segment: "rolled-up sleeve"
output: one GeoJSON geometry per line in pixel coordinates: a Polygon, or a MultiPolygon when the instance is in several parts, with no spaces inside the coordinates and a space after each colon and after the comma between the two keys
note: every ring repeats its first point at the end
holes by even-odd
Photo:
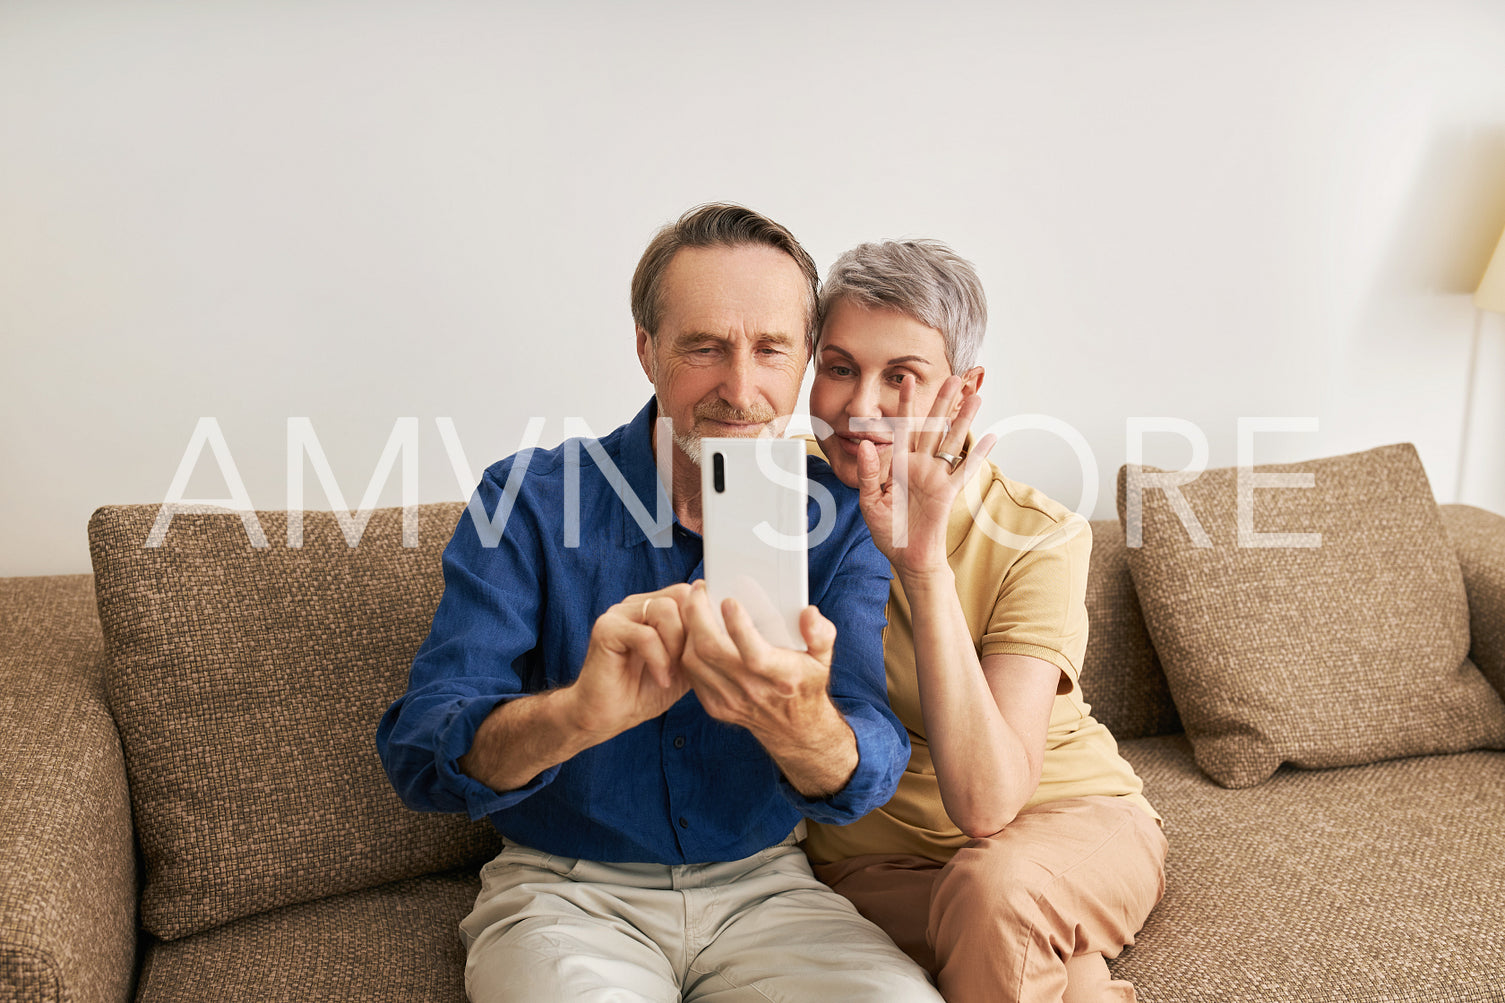
{"type": "Polygon", "coordinates": [[[813,601],[837,629],[829,691],[834,705],[842,712],[856,739],[859,762],[848,782],[839,792],[822,799],[808,799],[782,777],[780,783],[785,797],[806,817],[815,822],[840,825],[852,822],[891,799],[910,757],[910,746],[906,729],[889,707],[882,642],[891,577],[890,566],[868,537],[858,518],[857,529],[826,592],[813,601]]]}
{"type": "MultiPolygon", "coordinates": [[[[465,812],[475,820],[517,803],[553,780],[559,767],[548,769],[522,788],[500,793],[461,773],[457,762],[471,747],[480,724],[500,703],[526,694],[527,661],[538,642],[538,616],[542,593],[536,533],[529,531],[526,507],[513,502],[506,527],[495,546],[486,546],[467,508],[442,556],[444,591],[429,632],[413,660],[407,691],[385,712],[377,731],[377,749],[390,781],[405,805],[417,811],[465,812]]],[[[511,458],[487,469],[474,495],[488,515],[497,511],[511,458]]]]}

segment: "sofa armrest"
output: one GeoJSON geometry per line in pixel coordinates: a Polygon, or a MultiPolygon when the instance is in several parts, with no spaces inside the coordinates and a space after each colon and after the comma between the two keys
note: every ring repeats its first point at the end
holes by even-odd
{"type": "Polygon", "coordinates": [[[127,1001],[131,993],[136,959],[137,866],[124,761],[116,729],[105,702],[102,641],[90,575],[0,579],[0,999],[87,1003],[127,1001]]]}
{"type": "Polygon", "coordinates": [[[1505,516],[1467,505],[1455,504],[1442,506],[1444,525],[1460,561],[1469,603],[1471,640],[1470,656],[1496,690],[1505,696],[1505,516]]]}

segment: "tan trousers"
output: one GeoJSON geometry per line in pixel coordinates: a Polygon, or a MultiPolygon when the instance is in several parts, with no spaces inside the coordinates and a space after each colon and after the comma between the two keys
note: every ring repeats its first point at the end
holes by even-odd
{"type": "Polygon", "coordinates": [[[803,852],[792,839],[740,861],[702,865],[608,864],[555,856],[512,843],[482,869],[482,891],[459,929],[468,953],[465,975],[467,994],[474,1003],[545,1003],[549,1001],[747,1003],[831,1001],[898,1001],[902,1003],[942,1003],[928,976],[846,900],[815,879],[803,852]]]}
{"type": "Polygon", "coordinates": [[[1130,944],[1164,891],[1164,862],[1168,844],[1157,822],[1141,809],[1118,798],[1088,797],[1049,803],[1023,811],[1000,834],[970,841],[946,864],[913,855],[868,855],[816,866],[815,874],[854,903],[858,911],[884,929],[904,951],[936,976],[941,993],[949,1003],[1043,1003],[1134,999],[1130,984],[1110,978],[1105,962],[1130,944]]]}

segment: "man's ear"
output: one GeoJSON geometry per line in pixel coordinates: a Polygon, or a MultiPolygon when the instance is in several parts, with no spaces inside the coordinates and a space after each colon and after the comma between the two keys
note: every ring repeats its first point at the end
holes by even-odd
{"type": "Polygon", "coordinates": [[[655,350],[654,338],[641,326],[636,326],[636,340],[637,354],[644,373],[651,382],[655,382],[656,359],[654,354],[655,350]]]}

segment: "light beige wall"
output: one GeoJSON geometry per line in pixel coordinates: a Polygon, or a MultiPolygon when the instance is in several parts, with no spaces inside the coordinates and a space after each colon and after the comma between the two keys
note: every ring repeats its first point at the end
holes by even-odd
{"type": "MultiPolygon", "coordinates": [[[[1069,2],[1058,4],[617,4],[234,2],[207,4],[11,0],[0,12],[0,575],[87,571],[86,518],[101,503],[161,501],[200,417],[216,416],[253,504],[285,506],[287,418],[311,417],[348,505],[357,504],[397,417],[418,417],[421,498],[462,496],[434,420],[452,417],[473,477],[517,446],[529,416],[546,418],[543,442],[558,442],[571,415],[601,433],[633,414],[648,392],[633,358],[626,284],[653,227],[700,200],[739,199],[791,225],[823,265],[858,240],[909,235],[941,236],[978,262],[992,301],[986,420],[1044,412],[1079,430],[1094,454],[1100,489],[1086,506],[1107,517],[1129,417],[1170,415],[1199,425],[1214,465],[1235,463],[1238,416],[1317,416],[1320,431],[1265,436],[1253,459],[1272,462],[1414,440],[1442,500],[1451,500],[1458,477],[1464,376],[1475,319],[1466,294],[1505,223],[1505,7],[1496,2],[1069,2]]],[[[1505,512],[1505,324],[1483,323],[1482,376],[1465,497],[1505,512]]],[[[998,451],[1011,472],[1075,504],[1082,484],[1071,449],[1040,431],[1012,435],[998,451]]],[[[1148,462],[1179,466],[1191,452],[1172,436],[1149,439],[1148,462]]],[[[188,494],[220,498],[226,488],[206,452],[188,494]]],[[[309,466],[309,508],[329,507],[309,466]]],[[[395,476],[379,501],[399,502],[395,476]]]]}

